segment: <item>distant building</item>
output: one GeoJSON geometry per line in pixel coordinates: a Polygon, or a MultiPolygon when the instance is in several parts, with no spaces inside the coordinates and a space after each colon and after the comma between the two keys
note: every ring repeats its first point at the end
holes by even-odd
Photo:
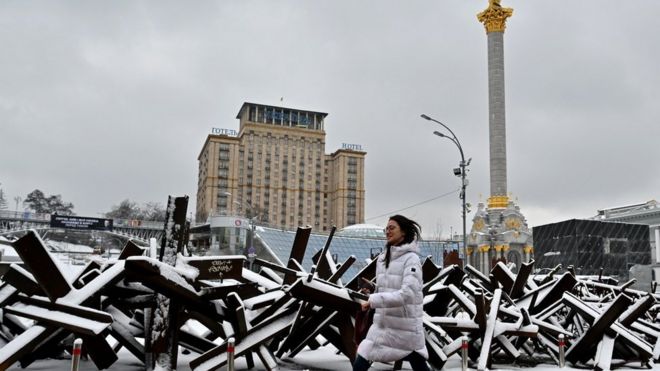
{"type": "Polygon", "coordinates": [[[623,222],[639,224],[645,224],[649,226],[649,236],[652,252],[654,259],[654,263],[660,263],[660,203],[654,199],[647,202],[598,210],[597,215],[591,218],[597,220],[623,222]]]}
{"type": "Polygon", "coordinates": [[[599,275],[602,269],[603,274],[621,280],[629,280],[630,269],[634,266],[651,265],[651,256],[649,248],[649,225],[593,220],[584,220],[572,219],[566,221],[533,227],[533,233],[535,246],[535,261],[534,268],[541,270],[553,268],[559,264],[565,269],[572,265],[578,275],[599,275]]]}
{"type": "Polygon", "coordinates": [[[325,120],[327,113],[249,103],[244,103],[238,112],[239,130],[214,128],[208,136],[198,157],[199,164],[196,219],[203,222],[213,215],[240,215],[277,228],[288,229],[309,225],[316,231],[329,231],[333,224],[339,228],[364,222],[364,163],[366,152],[358,144],[344,144],[341,148],[330,154],[325,153],[325,120]]]}

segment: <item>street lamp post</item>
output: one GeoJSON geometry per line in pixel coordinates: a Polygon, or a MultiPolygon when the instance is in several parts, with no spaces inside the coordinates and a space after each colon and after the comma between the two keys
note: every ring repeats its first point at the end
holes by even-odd
{"type": "MultiPolygon", "coordinates": [[[[258,210],[249,202],[243,200],[239,198],[240,201],[233,201],[233,204],[237,205],[239,215],[241,215],[249,220],[250,224],[250,228],[248,232],[247,241],[247,247],[245,250],[245,255],[247,256],[249,265],[247,269],[252,270],[253,268],[253,263],[256,257],[256,251],[254,245],[255,236],[256,230],[256,226],[255,222],[259,217],[258,210]],[[243,204],[248,207],[244,212],[243,204]],[[254,211],[258,212],[254,215],[251,215],[256,212],[254,211]],[[247,214],[249,211],[250,215],[247,214]]],[[[223,194],[230,197],[233,195],[229,192],[224,192],[223,194]]]]}
{"type": "Polygon", "coordinates": [[[459,168],[454,168],[454,175],[461,177],[461,191],[459,196],[462,201],[462,217],[463,239],[463,254],[466,263],[468,258],[467,251],[466,217],[467,216],[466,193],[466,188],[468,184],[468,180],[466,178],[466,169],[472,160],[470,158],[466,163],[463,150],[459,140],[451,129],[443,123],[424,114],[421,114],[422,118],[439,124],[447,130],[451,133],[451,137],[437,131],[432,132],[437,136],[447,138],[455,144],[460,152],[461,160],[459,164],[459,168]]]}
{"type": "Polygon", "coordinates": [[[18,205],[22,199],[20,196],[15,196],[14,199],[16,205],[15,208],[15,212],[17,216],[18,214],[18,205]]]}
{"type": "Polygon", "coordinates": [[[254,217],[250,219],[250,221],[251,225],[249,245],[248,246],[247,252],[247,256],[249,264],[249,270],[252,271],[253,267],[253,263],[256,257],[256,250],[254,246],[255,244],[254,242],[255,238],[256,228],[255,221],[256,217],[254,217]]]}

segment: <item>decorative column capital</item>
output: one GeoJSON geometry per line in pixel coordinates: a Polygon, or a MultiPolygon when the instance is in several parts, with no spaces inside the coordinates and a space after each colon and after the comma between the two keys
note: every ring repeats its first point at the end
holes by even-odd
{"type": "Polygon", "coordinates": [[[503,8],[500,4],[500,0],[489,0],[489,7],[483,11],[477,14],[479,22],[483,23],[487,33],[494,32],[504,32],[505,28],[506,19],[511,16],[513,12],[513,8],[503,8]]]}

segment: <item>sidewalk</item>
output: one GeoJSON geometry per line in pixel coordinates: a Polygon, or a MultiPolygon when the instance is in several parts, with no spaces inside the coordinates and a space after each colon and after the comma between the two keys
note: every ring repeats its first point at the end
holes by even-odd
{"type": "MultiPolygon", "coordinates": [[[[287,358],[279,360],[279,371],[299,371],[303,370],[318,371],[352,371],[351,365],[345,356],[338,354],[333,346],[329,345],[315,350],[304,350],[293,359],[287,358]]],[[[43,360],[35,362],[25,369],[20,368],[20,364],[16,364],[7,370],[14,371],[24,370],[47,371],[63,371],[71,369],[70,359],[61,360],[43,360]]],[[[123,348],[119,353],[119,360],[108,369],[114,371],[138,371],[143,370],[142,364],[123,348]]],[[[522,371],[530,370],[539,371],[550,371],[559,369],[556,365],[544,364],[533,367],[528,367],[513,365],[494,364],[492,369],[503,371],[511,370],[522,371]]],[[[180,354],[177,371],[190,371],[189,362],[198,354],[180,354]]],[[[453,355],[441,370],[446,371],[461,371],[461,363],[458,355],[453,355]]],[[[636,362],[618,366],[613,361],[613,369],[620,370],[648,370],[636,362]]],[[[96,371],[97,369],[91,360],[87,360],[80,363],[79,371],[96,371]]],[[[381,371],[392,370],[392,365],[377,363],[372,366],[370,370],[381,371]]],[[[248,370],[244,358],[240,356],[235,363],[235,370],[248,370]]],[[[252,370],[264,370],[259,358],[254,356],[255,366],[252,370]]],[[[567,367],[559,370],[572,371],[584,371],[592,368],[577,368],[567,367]]],[[[402,370],[411,370],[409,363],[404,363],[402,370]]],[[[654,365],[653,370],[660,370],[660,365],[654,365]]],[[[224,371],[227,369],[225,365],[220,370],[224,371]]]]}

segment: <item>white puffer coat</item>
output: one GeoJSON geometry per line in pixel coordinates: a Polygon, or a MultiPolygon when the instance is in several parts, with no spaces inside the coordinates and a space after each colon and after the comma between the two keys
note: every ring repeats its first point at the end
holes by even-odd
{"type": "Polygon", "coordinates": [[[370,307],[375,308],[374,319],[366,337],[360,344],[358,348],[358,354],[370,361],[388,362],[399,360],[414,351],[428,359],[428,352],[425,345],[425,336],[423,326],[423,314],[422,273],[420,260],[417,254],[419,251],[416,240],[411,243],[398,246],[392,246],[389,267],[385,268],[385,253],[380,254],[377,261],[376,278],[377,291],[369,296],[370,307]]]}

